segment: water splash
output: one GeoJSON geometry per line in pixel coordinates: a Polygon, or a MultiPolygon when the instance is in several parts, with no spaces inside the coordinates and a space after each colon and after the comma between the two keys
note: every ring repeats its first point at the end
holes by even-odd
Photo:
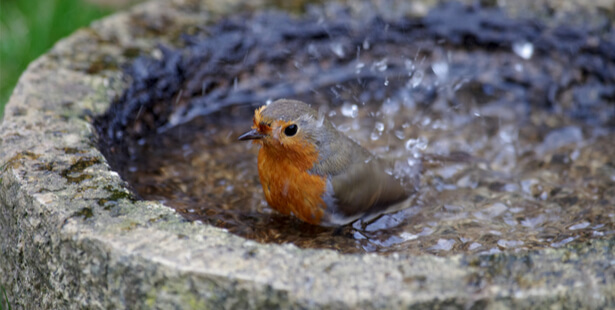
{"type": "Polygon", "coordinates": [[[523,59],[527,60],[531,59],[534,52],[534,46],[532,43],[524,41],[520,41],[513,43],[512,50],[513,48],[513,52],[523,59]]]}
{"type": "Polygon", "coordinates": [[[448,76],[449,72],[449,67],[448,63],[443,61],[438,61],[440,62],[434,62],[431,66],[431,67],[433,71],[440,80],[446,80],[448,76]]]}
{"type": "Polygon", "coordinates": [[[341,112],[343,116],[351,118],[356,118],[358,115],[358,106],[355,104],[347,103],[347,102],[343,104],[341,108],[341,112]]]}
{"type": "Polygon", "coordinates": [[[336,42],[331,44],[331,49],[336,56],[340,58],[344,58],[346,54],[344,50],[344,48],[342,44],[338,42],[336,42]]]}
{"type": "Polygon", "coordinates": [[[424,71],[420,70],[416,70],[418,71],[414,71],[409,82],[409,86],[412,88],[417,88],[422,83],[425,73],[424,75],[424,71]]]}
{"type": "Polygon", "coordinates": [[[379,72],[383,72],[387,70],[388,66],[388,58],[384,58],[376,62],[372,65],[372,70],[378,71],[379,72]]]}

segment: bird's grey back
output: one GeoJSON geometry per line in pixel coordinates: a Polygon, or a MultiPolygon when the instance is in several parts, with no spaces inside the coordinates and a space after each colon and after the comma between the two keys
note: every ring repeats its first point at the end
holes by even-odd
{"type": "Polygon", "coordinates": [[[288,121],[292,121],[297,119],[302,116],[308,115],[316,119],[317,115],[316,111],[307,104],[303,102],[295,100],[284,99],[280,99],[275,101],[271,103],[262,111],[261,115],[268,119],[288,121]]]}

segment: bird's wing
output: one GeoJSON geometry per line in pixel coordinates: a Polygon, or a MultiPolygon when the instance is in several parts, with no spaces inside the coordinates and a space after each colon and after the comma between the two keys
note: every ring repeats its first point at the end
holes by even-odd
{"type": "Polygon", "coordinates": [[[377,214],[386,211],[389,207],[407,199],[412,194],[412,190],[402,185],[401,180],[389,173],[392,171],[392,163],[386,161],[379,158],[374,158],[366,162],[364,161],[356,161],[341,173],[332,176],[330,180],[334,192],[334,196],[337,206],[339,212],[346,216],[357,214],[377,214]]]}

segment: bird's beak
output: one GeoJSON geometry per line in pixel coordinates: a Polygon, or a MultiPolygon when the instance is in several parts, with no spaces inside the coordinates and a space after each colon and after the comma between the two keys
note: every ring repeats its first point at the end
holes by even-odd
{"type": "Polygon", "coordinates": [[[244,141],[245,140],[249,140],[260,139],[264,137],[265,135],[260,133],[255,129],[253,129],[245,133],[238,137],[238,140],[244,141]]]}

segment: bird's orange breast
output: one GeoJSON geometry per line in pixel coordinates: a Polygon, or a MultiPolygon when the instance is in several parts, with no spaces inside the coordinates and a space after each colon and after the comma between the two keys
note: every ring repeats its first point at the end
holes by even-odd
{"type": "Polygon", "coordinates": [[[318,157],[318,153],[313,147],[304,148],[301,153],[289,153],[275,147],[263,145],[259,151],[258,160],[258,167],[260,179],[267,202],[275,209],[284,214],[292,214],[304,221],[316,225],[320,224],[326,205],[322,199],[326,188],[326,178],[308,172],[313,166],[318,157]]]}

